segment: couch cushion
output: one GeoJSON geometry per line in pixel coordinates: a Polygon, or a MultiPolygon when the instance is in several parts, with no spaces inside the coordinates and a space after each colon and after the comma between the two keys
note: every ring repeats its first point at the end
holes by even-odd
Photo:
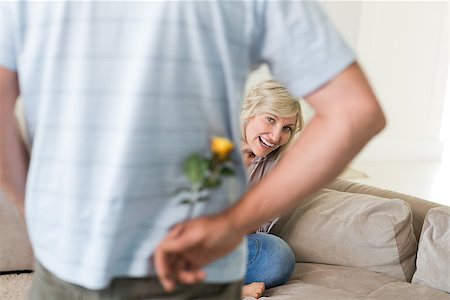
{"type": "Polygon", "coordinates": [[[437,207],[429,210],[424,223],[419,243],[417,258],[417,270],[411,282],[435,288],[450,293],[450,207],[437,207]]]}
{"type": "Polygon", "coordinates": [[[393,198],[401,199],[408,203],[413,215],[413,223],[414,233],[418,242],[419,237],[422,230],[422,226],[428,210],[434,207],[441,207],[443,205],[429,201],[413,196],[371,186],[340,179],[336,179],[329,185],[329,189],[344,192],[359,194],[364,194],[376,196],[388,199],[395,199],[393,198]]]}
{"type": "Polygon", "coordinates": [[[311,263],[296,263],[296,269],[291,279],[294,280],[299,280],[305,283],[316,285],[330,289],[343,291],[354,296],[364,296],[369,294],[373,291],[389,283],[398,281],[397,280],[389,276],[363,269],[350,267],[336,266],[311,263]]]}
{"type": "MultiPolygon", "coordinates": [[[[433,300],[435,299],[450,300],[450,295],[443,292],[426,287],[398,281],[391,277],[378,273],[358,268],[325,265],[321,264],[305,263],[297,263],[295,272],[286,285],[273,288],[266,291],[261,299],[274,300],[288,300],[309,299],[313,300],[346,299],[378,299],[382,300],[387,299],[408,299],[433,300]]],[[[253,300],[254,298],[248,297],[244,300],[253,300]]]]}
{"type": "Polygon", "coordinates": [[[450,300],[450,295],[444,292],[424,286],[409,283],[405,282],[393,282],[388,284],[387,284],[374,291],[369,295],[368,299],[384,299],[407,300],[450,300]]]}
{"type": "Polygon", "coordinates": [[[31,270],[33,267],[33,256],[25,224],[20,218],[17,211],[10,202],[8,202],[0,190],[0,272],[24,270],[31,270]]]}
{"type": "Polygon", "coordinates": [[[291,215],[283,218],[280,223],[279,234],[292,248],[298,262],[309,262],[342,266],[356,267],[384,274],[403,281],[410,281],[415,268],[415,258],[417,243],[413,232],[411,212],[408,205],[403,201],[398,199],[387,199],[369,195],[349,193],[323,189],[302,205],[298,206],[291,215]]]}

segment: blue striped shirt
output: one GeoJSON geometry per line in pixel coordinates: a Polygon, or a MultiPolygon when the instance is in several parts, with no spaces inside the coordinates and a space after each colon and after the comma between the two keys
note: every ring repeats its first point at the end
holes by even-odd
{"type": "MultiPolygon", "coordinates": [[[[239,146],[239,110],[247,75],[262,63],[268,63],[273,75],[296,96],[308,94],[328,81],[354,61],[354,56],[314,2],[268,1],[231,1],[69,2],[0,2],[0,66],[17,71],[26,115],[26,123],[32,148],[26,195],[26,218],[35,255],[44,266],[61,279],[92,289],[104,288],[115,276],[140,277],[155,274],[150,256],[171,227],[185,218],[188,210],[174,195],[175,190],[188,184],[182,173],[182,161],[192,152],[207,152],[210,138],[215,135],[229,137],[239,146]]],[[[212,194],[210,200],[195,206],[195,216],[220,212],[239,199],[245,188],[245,172],[237,152],[237,173],[212,194]]],[[[218,283],[240,280],[245,274],[246,248],[245,240],[235,251],[207,267],[207,282],[218,283]]]]}

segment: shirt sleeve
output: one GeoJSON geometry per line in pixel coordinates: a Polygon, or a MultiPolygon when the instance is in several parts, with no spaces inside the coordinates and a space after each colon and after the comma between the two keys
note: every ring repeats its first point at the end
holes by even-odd
{"type": "Polygon", "coordinates": [[[254,42],[255,56],[259,63],[267,63],[274,77],[287,88],[295,97],[304,96],[314,91],[332,79],[355,61],[355,54],[347,45],[316,1],[268,1],[259,7],[259,23],[256,30],[256,38],[254,42]]]}
{"type": "Polygon", "coordinates": [[[3,67],[13,71],[17,70],[16,58],[16,54],[14,40],[14,34],[12,18],[12,14],[11,5],[14,2],[0,2],[0,67],[3,67]]]}

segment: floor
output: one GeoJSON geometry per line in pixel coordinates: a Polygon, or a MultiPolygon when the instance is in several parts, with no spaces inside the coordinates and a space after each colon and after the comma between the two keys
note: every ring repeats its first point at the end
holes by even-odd
{"type": "Polygon", "coordinates": [[[351,164],[351,169],[350,180],[360,183],[371,185],[408,194],[439,203],[450,206],[450,147],[445,148],[443,159],[439,161],[416,161],[412,162],[408,161],[398,162],[356,162],[351,164]]]}
{"type": "Polygon", "coordinates": [[[0,300],[23,300],[28,299],[28,293],[31,286],[32,277],[32,273],[22,273],[18,274],[4,274],[0,276],[0,300]]]}

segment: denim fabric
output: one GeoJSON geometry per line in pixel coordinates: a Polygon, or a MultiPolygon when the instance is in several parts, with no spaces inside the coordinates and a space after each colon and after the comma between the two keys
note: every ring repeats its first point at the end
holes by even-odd
{"type": "Polygon", "coordinates": [[[247,270],[244,282],[247,284],[254,282],[264,282],[267,288],[269,288],[283,284],[288,281],[294,270],[295,266],[295,257],[289,245],[283,240],[275,235],[263,233],[255,233],[247,236],[248,242],[248,257],[247,270]]]}

